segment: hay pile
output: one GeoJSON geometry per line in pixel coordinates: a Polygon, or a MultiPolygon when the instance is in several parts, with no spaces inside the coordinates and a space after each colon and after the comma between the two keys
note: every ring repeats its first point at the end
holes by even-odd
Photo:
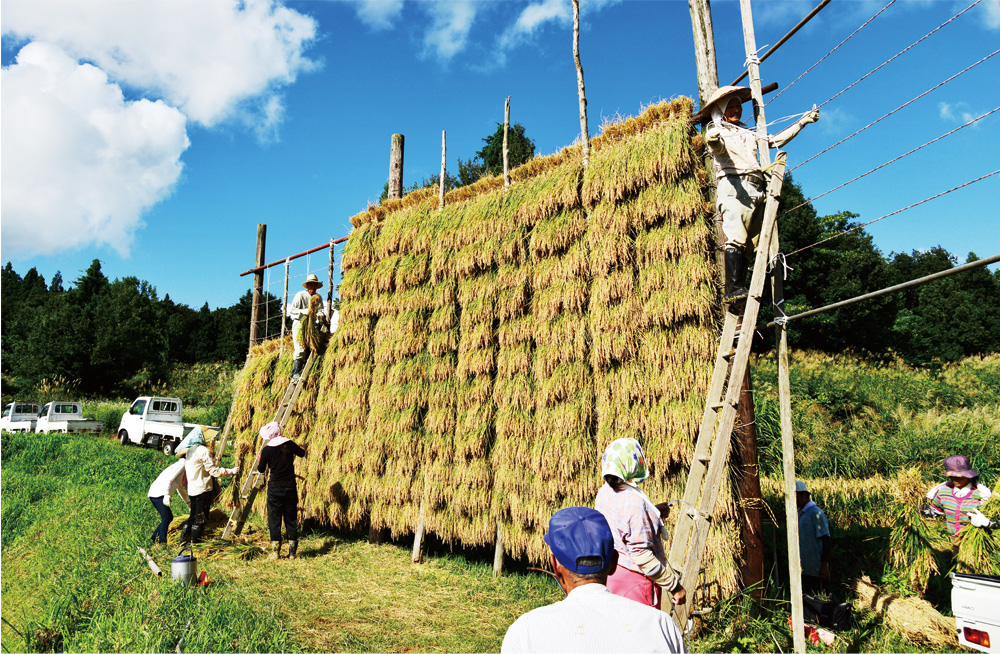
{"type": "MultiPolygon", "coordinates": [[[[685,98],[652,106],[640,116],[612,126],[594,141],[590,164],[584,173],[578,145],[514,169],[509,190],[495,176],[450,192],[442,210],[433,191],[420,190],[353,216],[354,229],[344,253],[340,324],[299,402],[297,421],[288,434],[308,448],[301,501],[305,515],[337,526],[357,526],[367,521],[398,536],[413,532],[423,511],[426,530],[445,541],[475,546],[493,544],[499,527],[507,554],[539,562],[547,551],[541,539],[551,513],[568,504],[592,505],[600,483],[599,456],[611,439],[628,436],[641,440],[654,467],[645,489],[653,498],[680,498],[712,365],[718,304],[713,279],[714,226],[709,223],[705,176],[697,154],[701,144],[690,123],[692,101],[685,98]]],[[[276,345],[255,346],[239,387],[233,419],[237,447],[244,456],[257,448],[256,430],[270,418],[291,369],[288,348],[279,360],[276,345]]],[[[738,548],[736,532],[723,524],[710,545],[710,579],[727,591],[734,588],[733,552],[738,548]]]]}
{"type": "Polygon", "coordinates": [[[957,647],[955,619],[943,616],[927,601],[917,597],[901,597],[884,593],[866,576],[856,581],[854,589],[859,604],[881,616],[897,631],[911,642],[919,646],[928,646],[940,649],[957,647]]]}

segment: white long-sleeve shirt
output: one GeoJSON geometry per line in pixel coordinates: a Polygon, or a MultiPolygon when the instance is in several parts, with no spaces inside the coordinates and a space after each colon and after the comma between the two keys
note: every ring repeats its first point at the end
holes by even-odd
{"type": "Polygon", "coordinates": [[[226,469],[218,466],[213,462],[210,452],[204,445],[198,445],[192,450],[188,452],[185,463],[188,486],[188,493],[192,496],[199,495],[211,489],[211,477],[220,477],[226,474],[226,469]]]}
{"type": "Polygon", "coordinates": [[[162,471],[150,486],[148,493],[148,497],[170,497],[180,487],[184,480],[185,468],[185,462],[183,459],[174,463],[162,471]]]}
{"type": "Polygon", "coordinates": [[[574,588],[563,601],[535,609],[521,616],[508,628],[501,647],[502,654],[517,654],[537,652],[553,653],[652,652],[680,653],[685,652],[682,636],[677,626],[667,613],[632,600],[612,594],[603,584],[591,583],[574,588]]]}

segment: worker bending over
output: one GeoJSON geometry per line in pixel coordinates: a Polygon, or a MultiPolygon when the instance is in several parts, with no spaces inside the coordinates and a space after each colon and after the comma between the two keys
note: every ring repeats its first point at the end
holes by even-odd
{"type": "MultiPolygon", "coordinates": [[[[765,201],[765,184],[764,171],[760,164],[756,133],[748,129],[740,120],[742,116],[742,103],[751,98],[751,89],[744,87],[724,86],[714,92],[702,110],[710,113],[712,120],[705,132],[706,145],[714,160],[717,183],[716,206],[721,215],[725,242],[725,281],[724,302],[731,302],[745,298],[748,294],[745,279],[749,256],[756,250],[762,224],[765,201]]],[[[788,128],[776,135],[766,137],[770,147],[781,147],[793,139],[804,126],[819,119],[819,110],[813,109],[788,128]]]]}

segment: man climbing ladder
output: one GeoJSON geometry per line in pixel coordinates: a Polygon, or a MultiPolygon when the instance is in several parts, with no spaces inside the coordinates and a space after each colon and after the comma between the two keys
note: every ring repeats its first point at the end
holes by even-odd
{"type": "MultiPolygon", "coordinates": [[[[759,161],[757,135],[741,122],[742,104],[751,98],[751,88],[725,85],[716,90],[701,111],[711,115],[713,120],[705,132],[706,145],[714,161],[717,183],[716,206],[722,217],[723,231],[725,235],[725,279],[724,302],[732,302],[746,298],[748,293],[745,283],[748,259],[756,250],[761,229],[765,200],[765,172],[759,161]]],[[[792,140],[805,125],[819,120],[819,111],[815,109],[805,114],[794,124],[778,134],[768,137],[768,146],[778,148],[792,140]]]]}

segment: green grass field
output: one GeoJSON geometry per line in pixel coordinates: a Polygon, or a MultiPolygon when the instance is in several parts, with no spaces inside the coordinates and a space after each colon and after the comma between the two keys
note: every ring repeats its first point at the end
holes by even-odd
{"type": "MultiPolygon", "coordinates": [[[[410,563],[410,538],[383,545],[369,545],[365,534],[341,533],[306,525],[298,560],[264,561],[267,533],[257,521],[233,544],[211,538],[196,549],[200,567],[213,581],[206,587],[185,588],[153,576],[135,549],[146,545],[158,518],[146,495],[149,483],[170,460],[156,451],[120,445],[110,437],[3,434],[0,439],[2,450],[2,642],[4,651],[173,651],[183,635],[182,651],[497,651],[507,626],[523,612],[563,597],[553,580],[514,563],[502,578],[492,577],[491,552],[452,550],[431,542],[424,565],[410,563]]],[[[944,455],[965,450],[991,487],[1000,468],[1000,357],[994,355],[935,373],[812,356],[793,362],[797,465],[803,477],[816,480],[817,501],[829,509],[841,582],[864,573],[895,590],[905,590],[905,579],[888,568],[886,558],[890,527],[879,513],[878,489],[867,489],[874,474],[885,484],[902,465],[917,467],[923,484],[936,482],[944,455]]],[[[781,581],[785,564],[783,528],[766,528],[768,575],[761,603],[742,593],[715,606],[690,646],[692,651],[791,651],[787,591],[781,581]]],[[[858,612],[856,628],[842,634],[832,648],[812,651],[930,651],[908,642],[870,613],[858,612]]],[[[763,471],[771,476],[777,456],[773,378],[764,361],[754,370],[763,471]]],[[[117,419],[127,402],[91,405],[102,420],[117,419]]],[[[942,611],[948,613],[946,580],[941,574],[931,587],[942,611]]],[[[176,546],[150,550],[167,575],[176,546]]],[[[765,480],[765,501],[779,510],[774,479],[765,480]]],[[[174,515],[187,513],[182,501],[175,500],[174,515]]],[[[187,421],[206,422],[201,415],[186,414],[187,421]]],[[[847,600],[846,589],[834,592],[847,600]]]]}

